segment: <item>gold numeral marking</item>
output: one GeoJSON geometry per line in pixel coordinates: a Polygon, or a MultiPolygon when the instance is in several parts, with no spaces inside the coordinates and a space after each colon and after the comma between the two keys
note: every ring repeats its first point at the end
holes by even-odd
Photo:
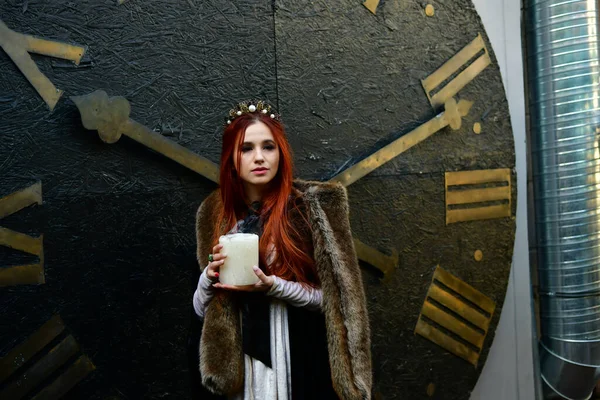
{"type": "Polygon", "coordinates": [[[92,371],[96,368],[84,354],[74,362],[57,378],[40,389],[37,387],[48,379],[51,375],[79,353],[80,349],[78,344],[72,335],[68,335],[51,348],[49,345],[65,333],[65,326],[60,316],[55,315],[21,344],[14,348],[4,357],[0,361],[0,383],[7,383],[0,393],[0,398],[20,399],[39,391],[33,398],[38,400],[45,399],[56,399],[60,398],[92,371]],[[14,373],[18,371],[23,371],[18,375],[14,373]],[[40,357],[35,357],[39,354],[44,354],[40,357]],[[20,369],[25,366],[25,370],[20,369]]]}
{"type": "Polygon", "coordinates": [[[484,170],[453,172],[445,172],[446,214],[446,224],[465,221],[507,217],[511,217],[511,169],[496,169],[494,170],[484,170]]]}
{"type": "Polygon", "coordinates": [[[380,0],[365,0],[363,4],[371,13],[376,14],[376,10],[379,4],[380,0]]]}
{"type": "Polygon", "coordinates": [[[451,98],[472,80],[491,63],[489,55],[483,39],[479,34],[474,40],[460,51],[433,73],[421,82],[432,107],[436,108],[444,104],[447,100],[451,98]],[[458,74],[452,80],[448,81],[454,74],[458,74]],[[470,65],[466,65],[471,61],[470,65]]]}
{"type": "MultiPolygon", "coordinates": [[[[30,284],[45,284],[44,267],[43,236],[34,237],[2,227],[0,227],[0,245],[37,256],[39,259],[39,263],[4,267],[0,268],[0,287],[30,284]]],[[[42,182],[38,182],[29,187],[11,194],[0,199],[0,219],[6,217],[34,204],[42,205],[42,182]]]]}
{"type": "Polygon", "coordinates": [[[34,204],[41,205],[42,203],[42,186],[41,182],[38,182],[29,187],[4,197],[0,198],[0,219],[4,218],[17,212],[24,208],[34,204]]]}
{"type": "Polygon", "coordinates": [[[478,361],[495,307],[495,303],[489,298],[469,285],[438,266],[435,272],[415,329],[415,333],[420,335],[476,366],[478,361]]]}
{"type": "Polygon", "coordinates": [[[62,333],[65,328],[64,323],[59,315],[55,315],[25,341],[10,351],[7,355],[0,359],[0,383],[4,382],[12,374],[51,342],[55,338],[62,333]]]}
{"type": "Polygon", "coordinates": [[[70,390],[75,386],[96,368],[89,358],[85,355],[82,355],[64,372],[55,380],[31,399],[34,400],[39,400],[60,399],[70,390]]]}
{"type": "Polygon", "coordinates": [[[85,48],[64,43],[42,39],[31,36],[18,33],[11,30],[0,19],[0,45],[3,49],[33,86],[52,111],[64,91],[56,88],[53,84],[39,69],[31,58],[28,53],[35,53],[73,61],[78,65],[85,52],[85,48]]]}
{"type": "Polygon", "coordinates": [[[365,244],[354,237],[354,243],[357,256],[360,260],[364,261],[380,270],[384,276],[384,280],[389,278],[395,270],[399,260],[399,257],[396,249],[393,250],[392,256],[388,256],[365,244]]]}
{"type": "Polygon", "coordinates": [[[41,257],[43,252],[43,236],[37,237],[32,237],[28,235],[13,231],[4,227],[0,227],[0,246],[5,246],[17,250],[41,257]]]}

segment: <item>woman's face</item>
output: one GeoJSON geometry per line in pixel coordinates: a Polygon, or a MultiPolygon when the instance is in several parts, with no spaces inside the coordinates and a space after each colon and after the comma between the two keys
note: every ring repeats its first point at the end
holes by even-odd
{"type": "Polygon", "coordinates": [[[276,175],[278,170],[280,154],[279,149],[269,128],[262,122],[258,121],[247,127],[241,149],[236,145],[234,152],[234,164],[239,175],[246,185],[254,185],[256,189],[260,189],[270,182],[276,175]],[[241,150],[241,165],[237,166],[237,155],[239,150],[241,150]]]}

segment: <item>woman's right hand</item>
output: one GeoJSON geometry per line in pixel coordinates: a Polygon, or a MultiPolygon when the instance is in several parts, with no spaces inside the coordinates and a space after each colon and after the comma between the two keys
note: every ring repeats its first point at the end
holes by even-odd
{"type": "Polygon", "coordinates": [[[212,253],[213,257],[213,261],[209,263],[206,269],[207,276],[210,280],[214,281],[218,280],[220,267],[223,265],[224,261],[227,256],[226,254],[220,252],[223,247],[224,246],[219,244],[213,247],[213,251],[212,253]]]}

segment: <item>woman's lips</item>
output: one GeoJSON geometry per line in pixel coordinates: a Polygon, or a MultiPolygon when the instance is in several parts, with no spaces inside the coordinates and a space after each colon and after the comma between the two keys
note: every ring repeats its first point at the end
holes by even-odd
{"type": "Polygon", "coordinates": [[[265,168],[260,168],[262,169],[256,169],[251,172],[257,175],[262,175],[267,174],[265,173],[269,170],[265,168]]]}

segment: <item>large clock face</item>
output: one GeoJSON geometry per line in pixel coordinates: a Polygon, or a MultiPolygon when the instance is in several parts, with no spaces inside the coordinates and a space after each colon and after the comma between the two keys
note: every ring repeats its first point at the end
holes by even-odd
{"type": "MultiPolygon", "coordinates": [[[[197,207],[217,184],[135,139],[122,125],[123,137],[111,145],[101,141],[96,128],[85,129],[80,108],[69,97],[87,95],[101,88],[111,97],[123,96],[130,105],[129,118],[143,135],[155,135],[218,164],[223,118],[234,103],[247,98],[266,98],[279,108],[294,150],[298,178],[341,181],[348,187],[353,231],[359,250],[372,327],[375,393],[380,398],[466,399],[484,364],[503,303],[514,241],[514,150],[506,100],[493,53],[474,8],[469,0],[425,3],[418,1],[367,2],[374,14],[359,1],[190,1],[185,2],[135,1],[77,3],[60,0],[47,5],[10,2],[0,5],[2,20],[12,32],[84,47],[86,52],[79,63],[39,54],[1,40],[0,76],[0,252],[0,358],[0,394],[30,396],[37,393],[75,399],[187,398],[198,389],[195,362],[198,326],[192,315],[191,298],[199,273],[195,255],[194,215],[197,207]],[[22,69],[27,50],[41,74],[65,94],[56,96],[52,112],[38,82],[30,85],[22,69]],[[29,387],[16,384],[33,370],[38,378],[29,387]],[[382,149],[389,159],[372,156],[382,149]],[[348,172],[363,159],[365,166],[348,172]]],[[[115,99],[105,103],[123,109],[115,99]]]]}

